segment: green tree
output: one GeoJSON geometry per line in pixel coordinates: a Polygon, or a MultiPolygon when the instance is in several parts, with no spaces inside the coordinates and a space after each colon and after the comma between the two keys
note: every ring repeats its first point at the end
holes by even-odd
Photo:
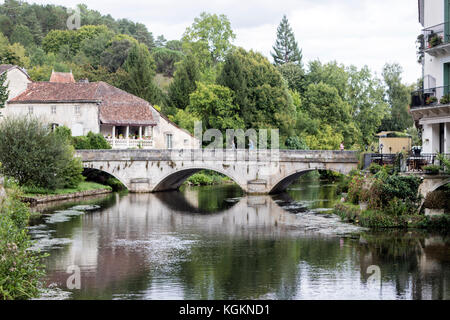
{"type": "Polygon", "coordinates": [[[410,96],[411,88],[403,84],[402,81],[401,75],[403,71],[401,66],[396,63],[392,64],[387,64],[384,66],[382,74],[386,88],[386,98],[389,106],[387,115],[383,120],[380,130],[385,131],[403,131],[412,126],[413,124],[413,120],[408,111],[408,107],[410,102],[410,96]]]}
{"type": "Polygon", "coordinates": [[[236,48],[230,52],[227,56],[218,79],[218,84],[230,88],[234,93],[234,104],[239,107],[239,115],[244,121],[246,128],[276,128],[280,129],[281,134],[286,137],[292,135],[291,131],[295,125],[296,111],[294,106],[286,84],[278,70],[263,55],[252,51],[248,52],[241,48],[236,48]]]}
{"type": "Polygon", "coordinates": [[[112,42],[110,46],[101,54],[100,59],[100,64],[108,68],[112,72],[116,72],[119,68],[123,66],[124,63],[128,56],[128,54],[133,45],[134,44],[127,39],[123,39],[121,40],[117,40],[112,42]]]}
{"type": "Polygon", "coordinates": [[[155,61],[156,65],[156,72],[161,73],[167,76],[172,77],[175,71],[175,64],[183,59],[183,54],[179,51],[172,50],[164,48],[157,48],[152,51],[152,55],[155,61]]]}
{"type": "Polygon", "coordinates": [[[155,84],[153,80],[155,73],[155,63],[147,47],[142,44],[134,44],[130,50],[127,58],[123,66],[124,70],[129,74],[129,81],[127,85],[128,90],[127,91],[153,104],[159,104],[162,98],[162,92],[155,84]]]}
{"type": "Polygon", "coordinates": [[[335,131],[330,125],[324,124],[318,130],[317,134],[305,136],[305,141],[311,150],[338,150],[340,145],[344,138],[341,134],[335,131]]]}
{"type": "Polygon", "coordinates": [[[363,67],[359,71],[356,67],[352,66],[347,69],[349,80],[347,99],[351,108],[352,119],[360,130],[362,140],[360,141],[361,147],[370,145],[373,141],[378,129],[387,113],[387,105],[384,99],[384,89],[381,80],[374,77],[367,66],[363,67]]]}
{"type": "Polygon", "coordinates": [[[302,51],[298,47],[295,37],[288,20],[285,14],[277,30],[277,39],[275,44],[273,47],[273,53],[271,53],[272,56],[276,65],[280,65],[288,63],[294,63],[302,66],[302,51]]]}
{"type": "Polygon", "coordinates": [[[211,55],[213,63],[216,63],[224,60],[227,53],[232,47],[232,42],[236,36],[231,27],[231,23],[225,15],[219,15],[202,12],[199,17],[195,18],[194,22],[191,27],[187,28],[183,36],[182,41],[188,43],[197,42],[204,43],[207,47],[211,55]]]}
{"type": "Polygon", "coordinates": [[[4,108],[9,95],[8,84],[6,83],[7,77],[7,73],[5,72],[2,74],[0,74],[0,108],[4,108]]]}
{"type": "Polygon", "coordinates": [[[26,117],[28,118],[5,118],[0,125],[0,161],[2,165],[0,171],[5,176],[14,178],[20,185],[46,188],[53,189],[72,186],[82,181],[82,167],[81,160],[74,158],[74,149],[68,142],[59,135],[53,134],[48,125],[35,118],[26,117]]]}
{"type": "Polygon", "coordinates": [[[299,92],[304,92],[305,73],[303,69],[300,65],[290,62],[277,66],[279,71],[287,82],[289,89],[298,91],[299,92]]]}
{"type": "Polygon", "coordinates": [[[352,120],[350,105],[341,98],[337,89],[324,83],[320,82],[319,84],[310,84],[306,90],[302,107],[304,111],[308,113],[311,118],[315,119],[319,119],[322,125],[328,125],[332,127],[334,131],[341,133],[344,137],[345,143],[348,146],[352,146],[359,140],[360,136],[359,131],[352,120]]]}
{"type": "Polygon", "coordinates": [[[238,107],[233,104],[233,93],[229,88],[218,85],[210,84],[204,84],[200,82],[197,85],[197,89],[190,96],[190,103],[186,110],[198,118],[203,122],[203,129],[216,129],[225,131],[227,129],[239,129],[244,127],[244,123],[238,114],[238,107]]]}
{"type": "Polygon", "coordinates": [[[15,43],[19,43],[25,47],[27,48],[34,44],[34,39],[33,35],[27,26],[21,25],[20,24],[15,26],[10,37],[10,42],[14,44],[15,43]]]}
{"type": "Polygon", "coordinates": [[[185,109],[189,103],[189,98],[190,94],[196,90],[197,86],[197,82],[200,78],[199,64],[195,56],[191,55],[187,55],[184,60],[176,64],[176,70],[173,81],[169,87],[168,92],[168,96],[170,105],[174,108],[181,109],[185,109]]]}

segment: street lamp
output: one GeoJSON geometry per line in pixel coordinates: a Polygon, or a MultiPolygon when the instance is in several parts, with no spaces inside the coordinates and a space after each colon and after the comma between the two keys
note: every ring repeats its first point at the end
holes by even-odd
{"type": "Polygon", "coordinates": [[[381,165],[383,165],[383,149],[384,145],[382,144],[380,144],[381,156],[381,165]]]}

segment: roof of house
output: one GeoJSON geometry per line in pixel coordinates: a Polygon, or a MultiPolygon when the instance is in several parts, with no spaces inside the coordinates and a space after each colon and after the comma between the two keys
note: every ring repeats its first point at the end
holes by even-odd
{"type": "Polygon", "coordinates": [[[27,76],[27,78],[31,80],[28,74],[25,69],[23,69],[20,67],[15,65],[7,64],[1,64],[0,67],[0,75],[12,69],[16,68],[22,72],[27,76]]]}
{"type": "Polygon", "coordinates": [[[113,125],[156,125],[156,121],[153,117],[150,104],[146,101],[142,99],[110,85],[104,82],[86,83],[70,83],[48,82],[35,82],[29,84],[27,90],[7,103],[12,104],[20,104],[31,103],[35,104],[62,103],[97,103],[99,106],[99,114],[101,123],[113,125]]]}
{"type": "Polygon", "coordinates": [[[5,73],[3,72],[7,71],[13,67],[15,66],[8,64],[3,64],[1,65],[0,66],[0,74],[5,73]]]}
{"type": "Polygon", "coordinates": [[[75,80],[73,75],[71,71],[70,73],[56,72],[52,71],[51,77],[50,78],[50,82],[55,83],[75,83],[75,80]]]}

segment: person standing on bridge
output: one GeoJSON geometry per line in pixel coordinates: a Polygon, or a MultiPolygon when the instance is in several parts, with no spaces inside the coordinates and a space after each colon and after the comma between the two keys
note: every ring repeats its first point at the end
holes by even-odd
{"type": "Polygon", "coordinates": [[[344,151],[345,149],[344,142],[341,142],[340,147],[340,151],[344,151]]]}

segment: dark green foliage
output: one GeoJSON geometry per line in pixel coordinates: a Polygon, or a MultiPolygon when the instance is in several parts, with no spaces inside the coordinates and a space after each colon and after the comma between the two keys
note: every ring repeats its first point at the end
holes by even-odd
{"type": "Polygon", "coordinates": [[[395,198],[400,199],[406,203],[411,209],[420,202],[420,197],[418,191],[419,187],[422,182],[420,178],[413,176],[407,176],[391,175],[385,180],[383,185],[382,200],[383,205],[387,206],[389,202],[395,198]]]}
{"type": "Polygon", "coordinates": [[[175,64],[183,59],[183,55],[180,51],[176,51],[164,48],[157,48],[152,51],[152,55],[155,61],[156,65],[156,73],[163,73],[164,75],[172,77],[175,71],[175,64]]]}
{"type": "Polygon", "coordinates": [[[298,47],[294,34],[291,28],[288,20],[285,14],[277,30],[277,38],[276,43],[273,47],[273,51],[272,56],[276,65],[280,65],[288,63],[293,63],[297,64],[301,66],[302,62],[302,51],[298,47]]]}
{"type": "Polygon", "coordinates": [[[60,136],[52,133],[46,124],[34,118],[26,117],[28,118],[8,118],[2,121],[0,125],[0,161],[2,165],[0,170],[3,175],[14,178],[20,185],[24,185],[40,187],[51,189],[61,188],[72,184],[81,179],[81,174],[82,170],[81,159],[74,160],[74,149],[67,141],[60,136]]]}
{"type": "Polygon", "coordinates": [[[0,199],[0,295],[0,300],[23,300],[38,297],[43,286],[42,279],[44,275],[44,267],[41,263],[42,255],[34,251],[29,250],[32,245],[28,234],[26,228],[30,214],[28,209],[25,204],[21,202],[19,198],[20,194],[16,188],[13,190],[9,190],[7,199],[0,199]]]}
{"type": "Polygon", "coordinates": [[[128,56],[128,53],[132,46],[132,43],[127,39],[117,41],[113,41],[106,51],[101,54],[100,64],[108,68],[109,72],[116,72],[124,63],[128,56]]]}
{"type": "Polygon", "coordinates": [[[8,98],[9,93],[8,86],[6,82],[7,73],[5,71],[4,73],[0,75],[0,108],[4,108],[5,106],[5,104],[8,98]]]}
{"type": "Polygon", "coordinates": [[[305,141],[297,136],[292,136],[287,138],[285,144],[287,149],[294,150],[309,150],[309,148],[305,141]]]}
{"type": "Polygon", "coordinates": [[[123,66],[124,70],[129,74],[129,80],[126,85],[128,92],[148,101],[152,104],[159,104],[163,101],[162,92],[156,85],[153,80],[155,73],[155,63],[147,47],[141,44],[134,44],[130,50],[127,58],[123,66]]]}
{"type": "Polygon", "coordinates": [[[289,89],[298,91],[299,92],[303,92],[305,88],[304,89],[305,81],[305,72],[301,66],[292,62],[290,62],[278,66],[279,71],[287,82],[289,89]]]}
{"type": "Polygon", "coordinates": [[[72,137],[72,142],[76,150],[98,150],[111,149],[110,145],[103,136],[102,134],[97,134],[90,132],[86,136],[72,137]]]}
{"type": "Polygon", "coordinates": [[[441,168],[439,165],[428,165],[423,168],[427,174],[430,174],[435,175],[439,174],[439,172],[441,168]]]}
{"type": "Polygon", "coordinates": [[[244,120],[246,128],[279,128],[281,135],[287,136],[291,135],[295,122],[296,111],[294,106],[286,84],[278,70],[261,54],[252,51],[248,52],[241,48],[238,48],[231,51],[227,56],[223,67],[217,81],[220,84],[229,88],[235,92],[234,104],[239,107],[240,113],[240,117],[244,120]]]}
{"type": "Polygon", "coordinates": [[[169,103],[172,107],[184,110],[189,103],[189,95],[196,90],[197,86],[197,82],[200,78],[199,64],[196,58],[192,55],[188,55],[185,59],[177,64],[177,71],[176,69],[174,80],[170,86],[168,91],[168,95],[169,103]]]}

